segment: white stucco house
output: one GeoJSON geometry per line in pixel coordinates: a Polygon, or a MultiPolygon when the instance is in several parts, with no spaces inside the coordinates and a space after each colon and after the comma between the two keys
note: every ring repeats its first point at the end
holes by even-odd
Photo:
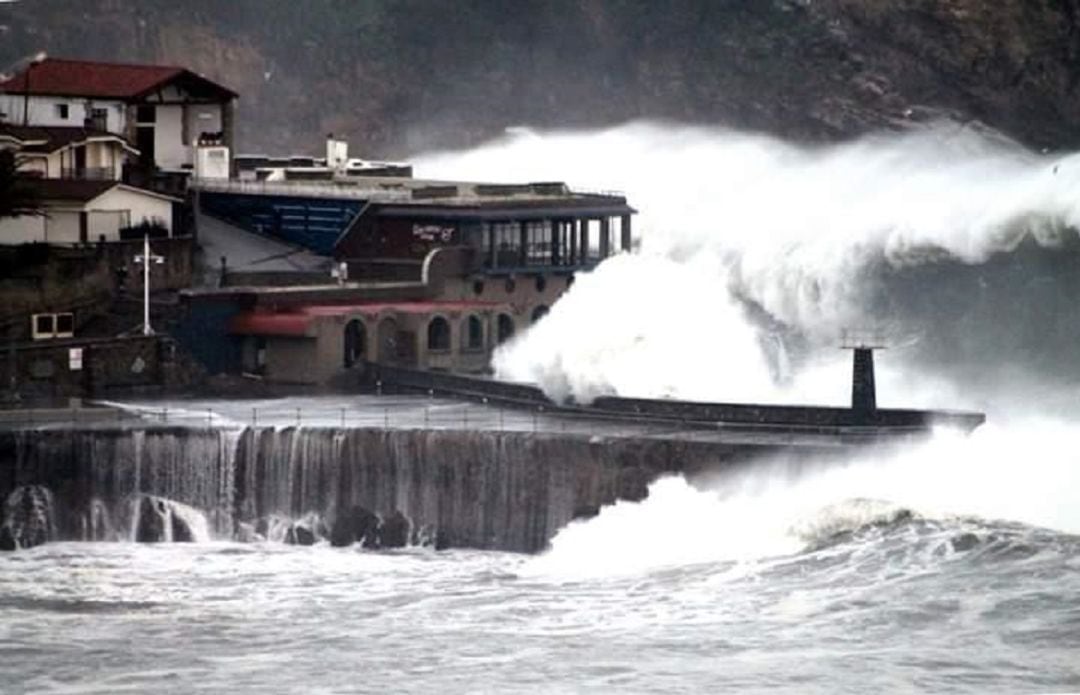
{"type": "Polygon", "coordinates": [[[143,167],[170,172],[190,172],[195,164],[197,146],[201,143],[211,143],[232,148],[233,110],[237,94],[213,81],[181,67],[123,64],[46,58],[31,64],[11,78],[0,82],[0,123],[24,127],[81,128],[96,132],[113,134],[127,140],[138,153],[138,161],[143,167]]]}
{"type": "Polygon", "coordinates": [[[182,200],[148,190],[132,187],[115,180],[89,180],[26,178],[24,184],[41,202],[43,215],[0,218],[0,244],[43,243],[69,245],[121,240],[123,231],[141,225],[152,225],[163,228],[168,237],[173,236],[175,207],[182,200]]]}

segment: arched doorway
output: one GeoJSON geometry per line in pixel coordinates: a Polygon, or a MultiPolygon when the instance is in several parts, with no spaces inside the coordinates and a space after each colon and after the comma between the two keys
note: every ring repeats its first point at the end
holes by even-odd
{"type": "Polygon", "coordinates": [[[531,323],[535,324],[537,322],[546,315],[547,315],[549,311],[549,307],[541,304],[534,308],[531,314],[531,323]]]}
{"type": "Polygon", "coordinates": [[[497,343],[501,344],[514,336],[515,326],[513,318],[507,314],[499,314],[497,318],[496,334],[497,338],[497,343]]]}
{"type": "Polygon", "coordinates": [[[449,322],[444,318],[440,316],[435,316],[429,321],[427,331],[427,349],[433,351],[445,351],[450,349],[451,345],[451,331],[449,322]]]}
{"type": "Polygon", "coordinates": [[[358,319],[353,319],[346,324],[343,338],[344,366],[349,369],[357,363],[366,359],[366,346],[367,338],[364,323],[358,319]]]}

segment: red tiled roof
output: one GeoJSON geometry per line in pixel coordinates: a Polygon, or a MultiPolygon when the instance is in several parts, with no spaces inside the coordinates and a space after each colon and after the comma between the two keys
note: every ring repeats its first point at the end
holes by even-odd
{"type": "Polygon", "coordinates": [[[171,66],[136,65],[47,58],[41,62],[31,65],[12,78],[0,83],[0,91],[45,95],[127,99],[138,97],[181,77],[199,82],[228,96],[237,96],[233,92],[183,68],[171,66]]]}

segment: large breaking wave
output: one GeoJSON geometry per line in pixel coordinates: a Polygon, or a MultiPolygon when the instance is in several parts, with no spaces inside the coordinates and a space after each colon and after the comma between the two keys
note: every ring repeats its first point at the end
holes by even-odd
{"type": "Polygon", "coordinates": [[[820,543],[823,535],[888,518],[898,509],[948,523],[957,515],[1017,522],[1080,534],[1080,457],[1072,443],[1080,439],[1080,235],[1080,155],[1032,153],[1002,138],[946,122],[918,132],[875,136],[840,145],[806,147],[718,128],[639,123],[602,131],[539,133],[521,129],[476,150],[423,157],[418,168],[422,175],[521,180],[567,180],[573,186],[623,189],[640,214],[635,220],[638,248],[581,277],[543,320],[495,355],[501,377],[540,383],[550,394],[587,399],[601,393],[729,401],[846,403],[850,387],[850,357],[837,348],[845,331],[876,335],[890,348],[878,359],[878,402],[886,406],[971,407],[988,410],[991,423],[966,440],[942,435],[919,447],[883,452],[791,477],[769,467],[720,476],[695,491],[680,483],[660,482],[646,502],[616,506],[561,533],[540,565],[604,572],[621,563],[628,568],[792,552],[820,543]]]}
{"type": "Polygon", "coordinates": [[[639,123],[603,131],[539,133],[521,129],[476,150],[423,157],[417,168],[422,175],[523,180],[567,179],[575,187],[623,189],[640,212],[635,222],[639,251],[608,261],[577,283],[539,325],[498,353],[495,364],[503,377],[538,382],[554,395],[587,399],[600,393],[721,400],[757,400],[843,403],[847,392],[847,357],[836,350],[845,331],[874,334],[893,349],[881,357],[881,401],[887,405],[985,405],[1002,391],[978,376],[988,369],[1022,373],[1024,384],[1059,384],[1079,378],[1073,347],[1080,338],[1080,315],[1070,297],[1079,289],[1080,156],[1034,154],[1010,142],[947,122],[922,131],[871,137],[841,145],[808,147],[722,129],[639,123]]]}

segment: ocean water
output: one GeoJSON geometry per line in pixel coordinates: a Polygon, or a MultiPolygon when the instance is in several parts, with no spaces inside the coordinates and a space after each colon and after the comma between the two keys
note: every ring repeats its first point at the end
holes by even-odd
{"type": "MultiPolygon", "coordinates": [[[[236,692],[240,693],[457,692],[973,692],[1064,692],[1080,690],[1080,537],[1007,521],[923,517],[863,500],[821,512],[826,527],[799,538],[799,550],[759,558],[742,551],[723,559],[725,539],[745,529],[703,527],[690,538],[668,538],[688,553],[680,557],[649,555],[655,541],[606,530],[560,539],[549,554],[533,557],[501,553],[412,549],[395,552],[219,542],[187,544],[50,544],[0,558],[0,679],[3,693],[236,692]]],[[[672,480],[660,481],[652,500],[611,511],[643,515],[656,524],[686,506],[722,515],[720,499],[672,480]]]]}

